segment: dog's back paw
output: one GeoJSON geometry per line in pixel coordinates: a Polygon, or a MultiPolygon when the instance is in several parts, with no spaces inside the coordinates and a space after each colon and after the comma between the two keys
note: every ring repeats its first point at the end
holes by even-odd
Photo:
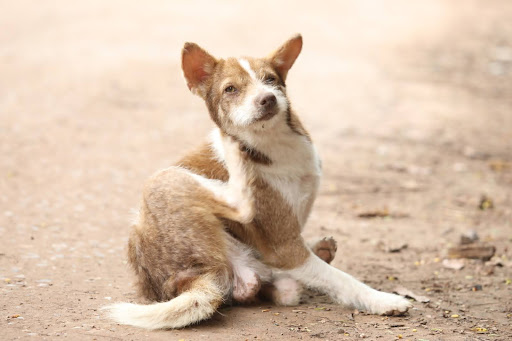
{"type": "Polygon", "coordinates": [[[318,241],[312,246],[312,250],[316,255],[327,263],[331,263],[334,258],[336,254],[337,248],[337,244],[333,237],[327,237],[318,241]]]}

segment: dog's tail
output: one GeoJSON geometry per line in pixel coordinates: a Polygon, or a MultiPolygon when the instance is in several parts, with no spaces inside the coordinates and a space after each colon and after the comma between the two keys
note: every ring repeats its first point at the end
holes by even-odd
{"type": "Polygon", "coordinates": [[[166,329],[179,328],[199,322],[212,316],[218,307],[222,304],[224,293],[220,285],[211,277],[207,275],[203,275],[194,281],[191,288],[169,301],[145,305],[126,303],[119,303],[104,307],[112,319],[121,324],[130,325],[148,329],[166,329]]]}

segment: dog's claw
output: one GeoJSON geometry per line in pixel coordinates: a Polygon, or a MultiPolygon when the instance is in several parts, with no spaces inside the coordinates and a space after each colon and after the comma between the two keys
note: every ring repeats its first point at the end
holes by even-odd
{"type": "Polygon", "coordinates": [[[407,314],[409,308],[408,307],[403,310],[404,311],[394,309],[394,310],[389,311],[382,314],[384,316],[403,316],[407,314]]]}

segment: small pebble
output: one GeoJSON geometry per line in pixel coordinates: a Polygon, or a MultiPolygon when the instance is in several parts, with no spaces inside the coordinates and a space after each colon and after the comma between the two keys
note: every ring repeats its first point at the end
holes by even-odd
{"type": "Polygon", "coordinates": [[[479,237],[476,231],[474,230],[469,230],[467,231],[461,235],[461,238],[460,243],[463,244],[469,244],[479,240],[479,237]]]}
{"type": "Polygon", "coordinates": [[[478,285],[474,285],[471,290],[474,291],[481,291],[482,289],[482,285],[476,284],[478,285]]]}

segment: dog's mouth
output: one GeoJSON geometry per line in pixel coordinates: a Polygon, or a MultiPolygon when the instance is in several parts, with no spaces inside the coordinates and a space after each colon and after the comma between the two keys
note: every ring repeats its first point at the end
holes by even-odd
{"type": "Polygon", "coordinates": [[[266,121],[271,119],[272,118],[277,114],[277,110],[271,110],[262,113],[254,120],[257,122],[262,121],[266,121]]]}

